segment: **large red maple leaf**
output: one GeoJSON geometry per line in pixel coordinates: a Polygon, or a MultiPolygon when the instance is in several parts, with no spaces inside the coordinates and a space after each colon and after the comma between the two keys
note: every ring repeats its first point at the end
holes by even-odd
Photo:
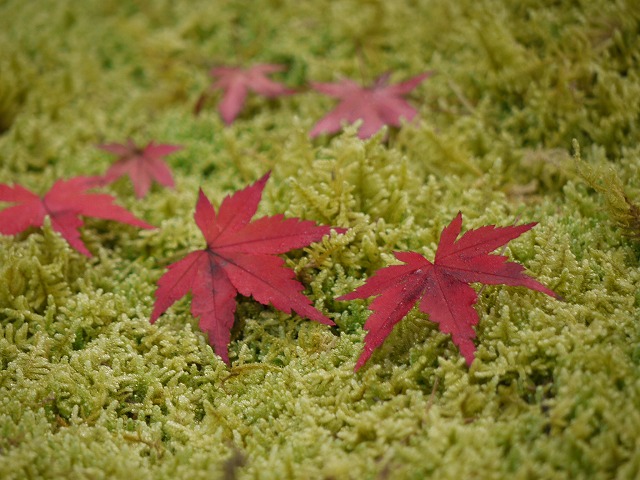
{"type": "Polygon", "coordinates": [[[408,103],[403,97],[417,87],[422,81],[431,76],[433,72],[425,72],[406,81],[396,84],[388,85],[389,74],[380,76],[371,87],[363,87],[351,80],[345,79],[337,83],[311,83],[312,87],[316,90],[327,95],[340,99],[338,106],[316,123],[310,133],[311,138],[324,133],[332,134],[341,130],[343,121],[351,124],[362,119],[362,123],[358,131],[358,136],[363,139],[370,137],[386,125],[401,126],[401,120],[412,121],[417,114],[417,110],[408,103]]]}
{"type": "Polygon", "coordinates": [[[294,272],[284,266],[284,260],[275,255],[306,246],[319,240],[333,229],[342,234],[345,229],[317,225],[311,221],[302,221],[296,218],[285,219],[283,214],[251,220],[256,211],[269,173],[253,184],[224,199],[217,213],[201,189],[196,207],[194,218],[207,243],[206,249],[191,252],[182,259],[168,266],[168,271],[159,279],[155,305],[150,319],[153,324],[175,301],[192,291],[191,311],[194,317],[200,317],[199,326],[207,333],[214,350],[225,362],[229,364],[228,349],[236,305],[235,298],[238,292],[245,296],[250,296],[264,305],[270,304],[287,314],[293,310],[301,316],[329,325],[335,325],[332,321],[311,305],[310,300],[300,292],[305,288],[294,277],[294,272]]]}
{"type": "Polygon", "coordinates": [[[468,365],[473,362],[475,350],[474,342],[475,332],[472,327],[478,323],[478,315],[473,306],[477,300],[477,293],[468,283],[502,284],[525,287],[557,297],[554,292],[524,273],[524,267],[508,260],[506,256],[488,254],[495,249],[534,227],[536,222],[518,226],[498,227],[491,225],[468,231],[456,242],[461,230],[462,216],[460,212],[455,219],[443,230],[433,264],[420,254],[413,252],[395,252],[396,258],[406,264],[386,267],[379,270],[364,284],[352,292],[336,299],[343,300],[362,299],[379,294],[369,306],[372,313],[363,326],[368,332],[365,338],[365,347],[355,366],[356,372],[368,360],[375,348],[379,347],[395,326],[421,298],[419,310],[429,315],[430,320],[438,323],[441,331],[451,334],[453,342],[458,346],[468,365]]]}
{"type": "Polygon", "coordinates": [[[0,201],[19,204],[0,211],[0,233],[7,235],[14,235],[23,231],[30,227],[41,227],[46,216],[50,217],[52,228],[63,236],[73,248],[90,258],[92,255],[81,240],[79,228],[84,224],[80,216],[93,217],[112,220],[148,229],[155,227],[139,219],[122,207],[113,204],[114,197],[106,194],[87,193],[86,191],[102,183],[100,177],[84,177],[80,176],[67,180],[58,180],[42,198],[19,185],[10,186],[6,184],[0,184],[0,201]]]}
{"type": "Polygon", "coordinates": [[[98,148],[119,156],[118,160],[110,166],[104,176],[105,183],[110,183],[127,174],[132,182],[137,198],[142,198],[147,194],[154,180],[160,184],[169,187],[174,187],[174,181],[170,170],[162,158],[183,148],[179,145],[157,144],[151,141],[144,147],[139,147],[129,138],[126,144],[113,143],[98,145],[98,148]]]}
{"type": "MultiPolygon", "coordinates": [[[[284,85],[270,79],[266,75],[285,70],[285,66],[273,64],[258,64],[248,68],[224,66],[213,68],[210,72],[211,76],[218,79],[210,86],[212,90],[220,89],[224,92],[223,97],[219,105],[219,112],[224,122],[229,125],[235,120],[244,105],[247,95],[250,90],[258,94],[271,98],[294,93],[294,90],[288,88],[284,85]]],[[[195,112],[199,112],[207,95],[202,94],[196,105],[195,112]]]]}

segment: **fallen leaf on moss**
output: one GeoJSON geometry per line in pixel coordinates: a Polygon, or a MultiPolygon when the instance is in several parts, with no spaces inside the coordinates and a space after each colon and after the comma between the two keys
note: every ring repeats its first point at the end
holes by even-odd
{"type": "Polygon", "coordinates": [[[105,183],[110,183],[125,175],[129,176],[133,185],[137,198],[142,198],[147,194],[154,180],[163,186],[174,187],[174,181],[170,169],[163,160],[163,157],[180,150],[181,146],[162,144],[157,144],[151,141],[144,147],[138,147],[130,138],[126,144],[113,143],[98,145],[98,148],[118,156],[118,160],[110,166],[104,176],[105,183]]]}
{"type": "Polygon", "coordinates": [[[534,227],[536,222],[518,226],[498,227],[491,225],[468,231],[456,241],[461,229],[463,214],[459,213],[449,225],[443,229],[433,264],[417,252],[396,252],[394,256],[405,265],[393,265],[378,270],[366,283],[350,293],[336,298],[342,300],[362,299],[377,295],[369,307],[373,313],[363,326],[368,332],[365,338],[365,347],[355,366],[356,371],[364,365],[375,349],[381,345],[394,327],[420,299],[419,310],[428,314],[431,321],[438,323],[442,332],[451,334],[454,344],[458,346],[468,365],[472,363],[476,349],[474,344],[475,332],[472,327],[478,323],[478,315],[473,306],[477,300],[477,292],[468,284],[476,282],[527,287],[557,298],[555,293],[523,272],[524,267],[514,262],[508,262],[506,256],[488,254],[534,227]]]}
{"type": "Polygon", "coordinates": [[[363,139],[371,136],[378,132],[382,127],[387,125],[400,127],[402,119],[410,122],[417,114],[417,110],[402,97],[408,94],[427,78],[432,75],[432,72],[425,72],[406,81],[396,84],[388,85],[389,74],[381,75],[371,87],[363,87],[351,80],[345,79],[337,83],[312,83],[312,88],[324,94],[340,99],[338,106],[316,123],[310,133],[311,138],[324,133],[332,134],[341,130],[343,122],[352,123],[362,119],[362,124],[358,131],[358,136],[363,139]]]}
{"type": "MultiPolygon", "coordinates": [[[[294,90],[288,88],[284,85],[269,79],[267,75],[284,70],[284,66],[272,64],[259,64],[248,68],[224,66],[213,68],[209,73],[218,79],[209,88],[213,90],[221,89],[224,93],[218,108],[223,121],[228,125],[232,123],[241,111],[249,91],[271,98],[294,93],[294,90]]],[[[195,113],[199,113],[207,96],[203,93],[196,104],[195,113]]]]}
{"type": "Polygon", "coordinates": [[[335,325],[332,321],[311,305],[311,301],[301,293],[305,287],[294,278],[294,272],[284,266],[284,260],[276,255],[297,248],[301,248],[319,240],[333,229],[342,234],[345,229],[317,225],[313,222],[278,215],[251,220],[256,211],[269,173],[255,183],[224,199],[217,213],[205,194],[200,190],[194,218],[207,243],[206,249],[191,252],[182,259],[168,266],[168,271],[159,279],[155,305],[150,320],[153,324],[175,301],[192,291],[191,311],[194,317],[200,317],[200,327],[209,334],[209,340],[215,351],[225,362],[229,364],[228,349],[236,305],[235,300],[237,293],[253,298],[264,305],[270,304],[287,314],[293,310],[301,316],[329,325],[335,325]]]}
{"type": "Polygon", "coordinates": [[[81,177],[64,180],[58,180],[42,198],[19,185],[10,186],[6,184],[0,184],[0,201],[19,204],[7,208],[0,212],[0,233],[7,235],[14,235],[23,231],[30,227],[41,227],[46,216],[50,217],[52,228],[63,236],[73,248],[90,258],[92,255],[81,240],[79,228],[84,224],[80,216],[93,217],[116,221],[148,229],[155,228],[139,219],[122,207],[113,204],[114,197],[107,194],[86,193],[86,191],[101,184],[101,177],[81,177]]]}

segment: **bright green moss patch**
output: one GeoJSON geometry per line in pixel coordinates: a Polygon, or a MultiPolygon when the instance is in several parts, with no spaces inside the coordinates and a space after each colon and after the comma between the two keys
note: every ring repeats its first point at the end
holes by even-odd
{"type": "Polygon", "coordinates": [[[416,1],[88,1],[10,1],[0,4],[0,183],[19,183],[36,192],[45,193],[56,178],[102,174],[114,159],[96,148],[98,143],[153,140],[185,146],[167,160],[176,178],[176,189],[153,187],[148,197],[137,201],[127,179],[106,188],[125,208],[159,228],[146,231],[104,220],[86,219],[81,236],[95,257],[79,255],[49,225],[0,240],[0,478],[246,479],[317,478],[554,478],[636,478],[640,473],[640,214],[640,6],[633,0],[576,2],[416,1]],[[285,256],[314,305],[338,324],[330,328],[239,297],[228,368],[212,350],[189,311],[189,297],[178,301],[153,326],[149,322],[156,282],[168,264],[204,244],[192,217],[199,186],[214,203],[263,175],[272,170],[258,214],[295,216],[350,229],[285,256]],[[540,225],[508,245],[507,254],[565,300],[559,301],[523,288],[487,286],[478,297],[477,358],[468,369],[454,344],[423,314],[413,309],[357,375],[352,368],[362,348],[368,303],[334,301],[393,260],[394,250],[414,250],[432,258],[442,229],[461,210],[466,228],[537,221],[540,225]],[[308,131],[335,101],[304,89],[307,82],[353,78],[366,84],[388,70],[397,82],[428,70],[436,70],[409,98],[421,113],[417,122],[361,142],[352,127],[332,138],[308,139],[308,131]],[[208,69],[215,64],[247,64],[280,62],[289,68],[274,77],[302,92],[272,101],[252,95],[234,125],[225,128],[215,109],[220,96],[215,93],[196,118],[193,105],[209,83],[208,69]]]}

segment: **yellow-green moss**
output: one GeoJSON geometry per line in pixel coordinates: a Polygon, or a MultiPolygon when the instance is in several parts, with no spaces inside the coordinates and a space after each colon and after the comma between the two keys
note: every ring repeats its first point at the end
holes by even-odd
{"type": "Polygon", "coordinates": [[[631,479],[640,475],[640,248],[637,238],[637,207],[640,202],[640,8],[635,0],[562,2],[470,0],[220,1],[10,0],[0,3],[0,183],[16,182],[43,194],[56,178],[103,173],[114,159],[94,147],[100,142],[153,140],[185,146],[168,160],[176,177],[176,189],[153,188],[148,198],[137,200],[127,179],[107,187],[119,203],[159,228],[146,231],[108,221],[87,219],[81,237],[95,255],[90,260],[72,249],[48,224],[12,237],[0,235],[0,478],[226,479],[388,478],[631,479]],[[204,243],[192,217],[199,186],[218,206],[223,197],[272,170],[258,214],[282,213],[350,229],[285,256],[315,306],[337,322],[334,329],[239,298],[230,348],[231,368],[216,357],[189,311],[189,297],[179,301],[152,326],[149,322],[156,282],[168,264],[204,243]],[[477,359],[469,369],[451,341],[421,312],[412,310],[358,374],[353,373],[369,313],[366,301],[338,302],[333,299],[355,288],[377,269],[394,261],[393,250],[414,250],[433,257],[441,230],[461,210],[465,228],[536,220],[540,225],[508,245],[507,254],[564,298],[561,302],[526,289],[498,286],[483,288],[478,301],[477,359]],[[354,78],[366,84],[388,70],[396,82],[429,69],[437,73],[412,93],[410,101],[420,109],[419,121],[361,142],[352,127],[332,138],[309,140],[307,132],[335,101],[305,89],[307,82],[354,78]],[[289,68],[278,79],[302,91],[273,101],[251,95],[237,122],[226,128],[215,110],[216,94],[197,117],[192,114],[195,101],[209,84],[208,69],[215,64],[250,64],[259,62],[282,63],[289,68]]]}

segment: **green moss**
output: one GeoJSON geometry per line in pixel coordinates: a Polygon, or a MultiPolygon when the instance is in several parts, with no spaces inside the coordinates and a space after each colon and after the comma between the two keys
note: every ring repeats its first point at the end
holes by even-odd
{"type": "Polygon", "coordinates": [[[95,148],[97,143],[132,140],[181,144],[185,148],[167,159],[176,177],[176,189],[153,187],[149,196],[138,201],[126,179],[106,187],[122,205],[159,228],[146,231],[102,220],[86,219],[81,238],[95,255],[91,260],[74,251],[50,226],[0,238],[0,478],[260,478],[635,478],[640,470],[640,361],[638,205],[640,196],[639,64],[640,10],[635,1],[560,2],[467,0],[298,2],[291,0],[221,1],[8,1],[0,7],[0,183],[19,183],[42,194],[56,178],[103,173],[114,158],[95,148]],[[179,301],[153,325],[148,322],[157,281],[168,264],[204,243],[192,217],[199,186],[217,206],[226,196],[272,169],[258,214],[282,213],[350,229],[285,256],[315,306],[337,322],[333,329],[239,297],[228,368],[212,350],[189,311],[189,297],[179,301]],[[478,299],[477,358],[469,369],[449,338],[420,311],[411,311],[358,374],[353,374],[369,313],[366,301],[338,302],[334,298],[358,286],[377,269],[394,261],[393,250],[413,250],[433,257],[441,230],[461,210],[465,228],[536,220],[540,225],[508,245],[506,254],[563,297],[562,302],[525,289],[497,286],[484,287],[478,299]],[[437,72],[410,95],[420,120],[361,142],[352,127],[334,137],[309,140],[307,131],[336,102],[304,88],[307,82],[352,78],[367,83],[388,70],[397,82],[429,69],[437,72]],[[214,94],[198,117],[192,114],[195,102],[211,81],[206,71],[215,64],[253,64],[261,61],[288,65],[278,78],[302,92],[272,101],[252,95],[236,123],[226,128],[214,108],[220,96],[214,94]]]}

